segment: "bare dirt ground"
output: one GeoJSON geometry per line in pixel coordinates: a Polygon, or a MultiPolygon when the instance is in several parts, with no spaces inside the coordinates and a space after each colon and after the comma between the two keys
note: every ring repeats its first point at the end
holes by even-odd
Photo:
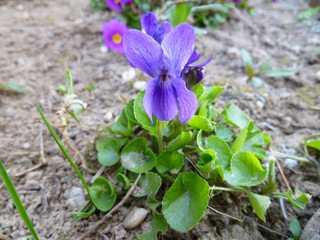
{"type": "MultiPolygon", "coordinates": [[[[72,120],[69,135],[73,145],[85,156],[89,166],[96,171],[100,168],[95,156],[93,142],[96,136],[96,129],[112,123],[105,122],[103,116],[108,110],[118,117],[124,105],[121,96],[131,100],[139,91],[132,87],[133,82],[122,83],[121,73],[130,69],[124,56],[111,52],[100,51],[102,46],[101,25],[110,19],[111,14],[106,12],[91,12],[89,0],[23,1],[0,1],[0,84],[13,81],[26,88],[23,94],[0,92],[0,157],[11,176],[37,165],[41,160],[41,144],[48,165],[13,179],[14,183],[41,239],[77,239],[101,218],[102,214],[98,213],[74,223],[71,211],[80,210],[79,203],[69,204],[71,187],[82,187],[80,182],[40,120],[35,104],[40,104],[50,122],[59,127],[59,120],[56,113],[63,101],[63,96],[58,90],[58,86],[65,83],[65,71],[70,70],[74,80],[75,94],[89,105],[81,118],[82,127],[72,120]],[[92,81],[96,88],[90,92],[85,89],[92,81]]],[[[232,13],[230,20],[215,31],[209,31],[209,35],[197,36],[196,48],[207,58],[213,51],[215,58],[207,67],[205,85],[226,85],[226,89],[216,103],[217,108],[222,109],[230,101],[237,103],[257,124],[259,128],[270,133],[273,139],[273,148],[282,151],[298,151],[302,140],[310,134],[320,134],[320,85],[316,78],[316,73],[320,68],[320,33],[310,32],[311,27],[319,21],[316,17],[304,23],[293,23],[299,12],[309,7],[305,0],[284,0],[274,4],[256,0],[255,4],[258,15],[252,18],[242,11],[232,13]],[[298,69],[299,73],[293,77],[276,79],[264,77],[263,87],[255,90],[246,76],[240,56],[240,48],[246,48],[252,55],[257,69],[260,63],[267,61],[276,68],[298,69]]],[[[159,239],[286,239],[259,226],[261,224],[280,233],[289,235],[289,221],[284,219],[278,201],[274,201],[266,215],[267,223],[260,222],[249,207],[245,207],[245,201],[225,193],[221,198],[212,200],[211,205],[223,212],[239,217],[246,217],[247,221],[241,224],[229,218],[207,211],[202,221],[188,234],[179,234],[171,230],[159,239]]],[[[304,210],[298,210],[285,203],[289,220],[296,217],[303,227],[320,205],[319,177],[312,168],[302,167],[291,170],[281,162],[292,187],[299,186],[301,190],[314,196],[304,210]]],[[[136,239],[136,234],[150,229],[151,213],[136,230],[126,231],[122,225],[123,219],[133,206],[146,207],[142,200],[132,197],[124,207],[87,239],[102,239],[101,231],[110,239],[136,239]]],[[[0,232],[10,239],[24,239],[29,234],[4,187],[0,183],[0,232]]],[[[114,182],[111,171],[106,170],[103,176],[114,182]]],[[[135,80],[148,80],[138,70],[135,80]]],[[[83,170],[86,180],[90,182],[93,175],[83,170]]],[[[280,189],[287,190],[279,176],[280,189]]]]}

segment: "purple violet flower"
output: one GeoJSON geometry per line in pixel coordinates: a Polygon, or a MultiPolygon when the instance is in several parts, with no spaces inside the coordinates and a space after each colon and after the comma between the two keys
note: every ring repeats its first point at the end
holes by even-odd
{"type": "Polygon", "coordinates": [[[106,6],[111,9],[109,10],[120,12],[122,11],[121,5],[128,4],[132,4],[132,0],[106,0],[106,6]]]}
{"type": "MultiPolygon", "coordinates": [[[[142,28],[146,33],[154,39],[160,44],[165,36],[173,29],[170,22],[165,21],[158,25],[158,20],[155,14],[151,12],[147,14],[143,14],[140,19],[142,28]]],[[[201,55],[194,50],[183,71],[182,76],[186,83],[189,89],[203,79],[205,74],[204,66],[210,62],[212,58],[212,54],[208,59],[202,63],[194,66],[189,66],[200,59],[201,55]]]]}
{"type": "Polygon", "coordinates": [[[147,15],[145,14],[142,15],[140,19],[141,24],[142,28],[147,34],[153,38],[160,44],[165,36],[173,29],[170,22],[166,21],[165,21],[160,24],[158,24],[158,20],[154,13],[150,12],[147,15]]]}
{"type": "Polygon", "coordinates": [[[136,30],[129,30],[124,36],[124,41],[123,45],[125,54],[130,64],[138,68],[153,78],[147,82],[145,89],[145,93],[143,101],[143,106],[153,125],[152,114],[159,120],[168,121],[172,120],[180,111],[179,119],[181,123],[187,122],[193,116],[197,106],[197,99],[196,95],[186,88],[185,82],[180,75],[194,51],[195,37],[193,27],[185,23],[179,25],[163,37],[161,44],[147,34],[136,30]]]}
{"type": "Polygon", "coordinates": [[[120,53],[124,53],[123,46],[123,36],[128,30],[125,24],[126,23],[121,22],[116,19],[112,19],[108,22],[103,24],[102,28],[103,36],[106,47],[112,50],[120,53]]]}

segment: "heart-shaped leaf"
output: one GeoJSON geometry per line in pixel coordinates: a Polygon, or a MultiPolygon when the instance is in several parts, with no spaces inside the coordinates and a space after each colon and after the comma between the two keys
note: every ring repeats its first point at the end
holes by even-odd
{"type": "Polygon", "coordinates": [[[265,217],[264,215],[266,211],[269,207],[271,203],[270,198],[266,196],[261,196],[263,195],[256,194],[249,192],[247,194],[251,203],[252,206],[256,213],[259,218],[265,222],[265,217]]]}
{"type": "Polygon", "coordinates": [[[147,148],[147,140],[144,138],[136,138],[129,142],[123,149],[121,153],[121,160],[123,167],[124,167],[129,170],[136,173],[142,173],[151,170],[156,164],[156,158],[153,152],[147,148]]]}
{"type": "Polygon", "coordinates": [[[192,172],[186,173],[180,173],[178,177],[174,183],[166,193],[162,201],[162,208],[164,216],[171,227],[176,230],[180,232],[186,232],[193,228],[203,216],[204,212],[207,207],[209,199],[209,184],[197,174],[192,172]]]}
{"type": "Polygon", "coordinates": [[[231,160],[231,169],[225,172],[225,178],[229,184],[236,186],[255,186],[263,182],[267,175],[267,169],[263,169],[261,165],[259,160],[252,154],[249,152],[238,151],[240,152],[235,153],[231,160]]]}
{"type": "Polygon", "coordinates": [[[178,150],[182,148],[192,140],[192,132],[182,132],[182,133],[170,142],[169,143],[167,146],[166,150],[169,151],[173,151],[178,150]]]}
{"type": "MultiPolygon", "coordinates": [[[[226,142],[224,141],[220,138],[216,136],[210,136],[205,139],[205,149],[207,150],[212,149],[216,154],[216,160],[215,165],[217,166],[221,166],[223,170],[224,170],[230,167],[230,163],[232,156],[231,150],[230,149],[226,142]]],[[[221,176],[222,178],[224,177],[222,176],[221,176]]]]}
{"type": "Polygon", "coordinates": [[[157,159],[157,163],[156,168],[159,173],[164,173],[168,171],[169,171],[173,174],[175,174],[179,173],[183,165],[184,161],[183,155],[179,153],[176,151],[165,151],[160,154],[157,159]]]}
{"type": "Polygon", "coordinates": [[[101,177],[97,177],[90,188],[90,193],[91,199],[96,207],[100,210],[103,211],[107,211],[111,209],[115,202],[116,198],[115,190],[113,186],[107,179],[101,177]]]}
{"type": "Polygon", "coordinates": [[[98,152],[98,155],[97,155],[99,163],[104,166],[111,166],[115,164],[119,161],[120,157],[120,155],[119,151],[122,146],[128,142],[128,138],[115,138],[107,140],[104,140],[104,138],[100,138],[96,143],[96,148],[98,152]]]}
{"type": "Polygon", "coordinates": [[[223,112],[223,117],[225,118],[226,122],[242,129],[246,126],[249,120],[249,117],[236,105],[232,103],[229,103],[225,108],[223,112]]]}
{"type": "Polygon", "coordinates": [[[211,121],[204,117],[196,115],[195,115],[188,121],[188,125],[193,129],[200,129],[206,132],[212,132],[213,130],[213,125],[211,121]]]}
{"type": "Polygon", "coordinates": [[[161,186],[162,182],[162,181],[161,177],[157,174],[152,172],[147,172],[141,179],[139,182],[139,187],[141,187],[143,191],[143,192],[140,193],[135,195],[135,196],[140,197],[148,195],[150,198],[154,199],[156,194],[161,186]]]}

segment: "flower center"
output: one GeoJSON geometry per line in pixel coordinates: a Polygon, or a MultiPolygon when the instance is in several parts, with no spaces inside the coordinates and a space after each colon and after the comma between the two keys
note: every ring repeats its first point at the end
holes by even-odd
{"type": "Polygon", "coordinates": [[[117,33],[112,36],[112,41],[117,44],[121,43],[122,39],[122,37],[117,33]]]}
{"type": "Polygon", "coordinates": [[[169,76],[167,75],[161,75],[164,81],[166,81],[166,78],[169,76]]]}
{"type": "Polygon", "coordinates": [[[114,1],[118,4],[120,1],[121,0],[116,0],[114,1]]]}

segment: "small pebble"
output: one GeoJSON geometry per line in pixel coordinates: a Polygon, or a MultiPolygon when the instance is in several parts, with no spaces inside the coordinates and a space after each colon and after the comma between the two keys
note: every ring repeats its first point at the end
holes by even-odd
{"type": "Polygon", "coordinates": [[[108,52],[108,48],[106,46],[102,45],[100,47],[100,52],[103,53],[107,53],[108,52]]]}
{"type": "Polygon", "coordinates": [[[122,81],[123,83],[128,82],[134,79],[136,75],[136,72],[134,68],[130,68],[129,70],[123,72],[122,75],[122,81]]]}
{"type": "Polygon", "coordinates": [[[113,115],[112,112],[109,111],[105,113],[103,117],[103,119],[105,122],[109,122],[113,119],[113,115]]]}
{"type": "Polygon", "coordinates": [[[288,158],[286,158],[284,162],[284,164],[290,168],[292,168],[292,169],[297,167],[298,165],[298,161],[288,158]]]}
{"type": "Polygon", "coordinates": [[[20,4],[16,6],[16,9],[20,11],[24,10],[24,6],[21,4],[20,4]]]}
{"type": "Polygon", "coordinates": [[[87,201],[86,200],[85,195],[82,190],[81,188],[76,187],[72,187],[69,198],[66,202],[66,204],[72,212],[73,211],[78,211],[80,210],[85,206],[87,201]]]}
{"type": "Polygon", "coordinates": [[[26,190],[36,190],[40,189],[39,181],[34,179],[29,179],[31,180],[28,180],[24,186],[26,190]]]}
{"type": "Polygon", "coordinates": [[[259,101],[257,101],[256,104],[259,110],[262,110],[264,106],[263,102],[259,101]]]}
{"type": "Polygon", "coordinates": [[[317,81],[319,81],[320,83],[320,72],[319,70],[316,74],[317,81]]]}
{"type": "Polygon", "coordinates": [[[146,217],[148,213],[148,212],[146,209],[142,208],[134,207],[129,213],[124,220],[124,228],[127,229],[133,229],[139,225],[146,217]]]}
{"type": "Polygon", "coordinates": [[[26,142],[27,143],[25,143],[21,146],[25,149],[29,149],[31,146],[31,144],[26,142]]]}
{"type": "Polygon", "coordinates": [[[241,56],[240,50],[239,49],[235,47],[232,47],[228,49],[227,52],[228,55],[233,58],[240,58],[241,56]]]}
{"type": "Polygon", "coordinates": [[[134,88],[140,91],[141,89],[145,87],[146,82],[144,81],[136,81],[133,86],[134,88]]]}

